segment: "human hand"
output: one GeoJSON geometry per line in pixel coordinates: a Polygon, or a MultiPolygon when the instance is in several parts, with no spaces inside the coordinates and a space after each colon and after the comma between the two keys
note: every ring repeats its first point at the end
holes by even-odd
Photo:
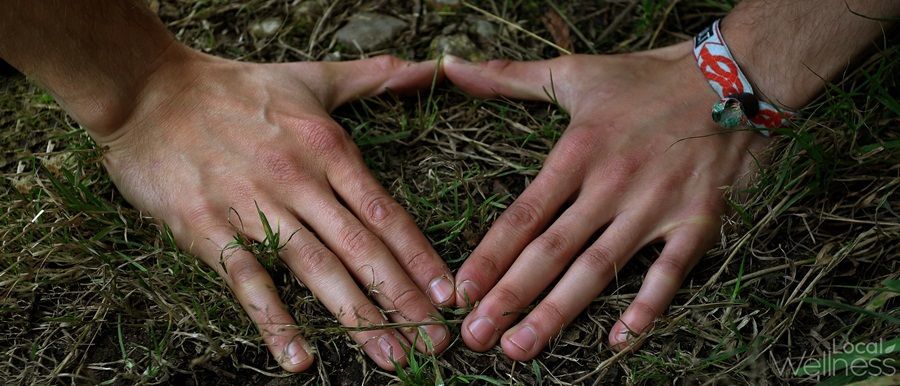
{"type": "Polygon", "coordinates": [[[751,152],[765,147],[767,139],[751,131],[722,133],[710,119],[710,107],[718,99],[699,71],[688,41],[668,48],[633,54],[609,56],[578,55],[537,62],[494,61],[476,64],[449,57],[443,64],[446,76],[461,89],[477,97],[505,96],[515,98],[548,101],[555,99],[571,116],[570,124],[545,161],[543,169],[516,201],[497,219],[485,237],[457,273],[457,306],[480,301],[461,326],[464,343],[476,352],[490,349],[499,340],[506,355],[515,360],[532,359],[608,285],[622,266],[644,245],[661,240],[666,245],[646,275],[638,295],[609,332],[609,344],[618,349],[626,348],[629,335],[645,332],[669,305],[687,273],[716,240],[724,207],[722,187],[731,185],[754,169],[751,152]],[[519,322],[520,315],[568,266],[557,285],[519,322]],[[600,233],[599,239],[587,246],[593,235],[600,233]]]}
{"type": "MultiPolygon", "coordinates": [[[[215,58],[184,48],[170,48],[158,69],[144,83],[128,113],[120,126],[91,128],[99,145],[106,148],[103,159],[114,183],[129,202],[170,226],[179,246],[203,260],[224,279],[260,331],[269,350],[287,371],[302,371],[313,363],[311,347],[299,335],[293,318],[281,300],[270,277],[254,255],[242,249],[225,249],[237,232],[262,243],[267,235],[257,213],[257,205],[285,245],[280,254],[284,263],[346,327],[365,327],[389,322],[434,322],[435,304],[453,303],[453,279],[448,269],[409,216],[368,171],[359,152],[346,132],[328,115],[331,110],[347,101],[389,90],[400,91],[429,86],[434,78],[434,62],[414,64],[386,56],[352,62],[318,63],[251,64],[215,58]]],[[[405,363],[405,349],[413,340],[420,351],[427,347],[417,328],[360,331],[349,334],[378,365],[386,370],[405,363]]],[[[433,343],[434,352],[443,350],[449,343],[447,327],[437,323],[423,327],[433,343]]],[[[91,115],[73,110],[76,116],[91,115]]]]}

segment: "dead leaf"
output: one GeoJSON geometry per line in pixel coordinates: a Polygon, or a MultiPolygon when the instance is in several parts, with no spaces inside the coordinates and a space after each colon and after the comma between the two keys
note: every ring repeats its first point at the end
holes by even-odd
{"type": "Polygon", "coordinates": [[[572,44],[571,31],[568,25],[562,17],[554,10],[550,9],[541,19],[545,27],[550,33],[555,44],[562,48],[574,53],[572,44]]]}

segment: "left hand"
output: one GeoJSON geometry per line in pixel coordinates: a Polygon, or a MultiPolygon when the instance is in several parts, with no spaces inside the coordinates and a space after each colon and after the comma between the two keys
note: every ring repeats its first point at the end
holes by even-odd
{"type": "Polygon", "coordinates": [[[722,189],[754,170],[752,153],[762,149],[768,141],[761,135],[748,131],[714,134],[721,131],[710,119],[710,108],[718,99],[694,62],[690,41],[667,48],[632,54],[608,56],[573,55],[539,62],[513,62],[501,60],[477,64],[450,57],[443,65],[447,77],[464,91],[479,97],[505,96],[514,98],[549,101],[552,97],[572,115],[570,125],[547,158],[538,176],[496,222],[457,274],[457,305],[480,301],[463,323],[462,336],[468,347],[479,352],[492,348],[499,340],[504,352],[513,360],[529,360],[596,298],[636,252],[650,242],[665,241],[665,247],[646,275],[638,295],[609,332],[609,343],[618,350],[624,347],[630,335],[644,333],[669,305],[688,272],[716,240],[725,208],[722,189]],[[536,307],[515,325],[521,313],[569,266],[557,284],[536,307]],[[599,231],[599,239],[586,245],[599,231]]]}
{"type": "MultiPolygon", "coordinates": [[[[434,62],[413,63],[386,56],[350,62],[246,63],[209,56],[179,45],[174,46],[159,68],[145,83],[129,113],[97,115],[101,118],[128,116],[120,126],[102,126],[100,118],[91,121],[95,139],[105,149],[103,161],[118,189],[131,204],[169,226],[179,246],[208,264],[225,282],[258,328],[273,357],[288,371],[304,371],[313,364],[313,354],[265,268],[251,252],[233,246],[236,233],[245,239],[269,244],[292,272],[345,327],[371,327],[389,323],[432,323],[419,328],[382,328],[348,332],[376,364],[388,371],[406,363],[406,350],[411,345],[424,352],[440,352],[450,344],[449,330],[435,323],[436,305],[453,303],[452,275],[412,219],[368,171],[361,154],[348,134],[328,113],[349,100],[390,90],[401,91],[426,87],[436,78],[434,62]],[[260,220],[260,213],[265,214],[271,230],[260,220]],[[428,333],[431,348],[420,333],[428,333]]],[[[86,117],[95,112],[70,109],[74,116],[86,117]]]]}

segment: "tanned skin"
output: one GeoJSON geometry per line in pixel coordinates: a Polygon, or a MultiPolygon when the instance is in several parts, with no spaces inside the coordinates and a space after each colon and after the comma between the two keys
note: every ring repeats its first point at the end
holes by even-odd
{"type": "MultiPolygon", "coordinates": [[[[510,358],[523,361],[533,358],[606,287],[637,250],[650,243],[664,242],[664,249],[646,274],[638,295],[609,332],[609,344],[621,350],[630,338],[647,330],[667,308],[689,271],[716,241],[725,209],[721,188],[734,185],[755,171],[754,157],[768,145],[769,140],[751,130],[711,136],[721,130],[710,119],[710,107],[719,99],[697,67],[690,41],[657,50],[614,56],[573,55],[540,62],[493,61],[476,65],[455,58],[444,63],[447,78],[474,96],[546,100],[552,71],[556,101],[571,114],[570,125],[547,158],[539,175],[495,223],[457,274],[457,303],[481,302],[462,324],[462,338],[471,349],[484,352],[499,343],[510,358]],[[545,289],[550,292],[526,315],[522,315],[545,289]],[[587,244],[593,235],[606,226],[596,242],[587,244]],[[558,277],[556,287],[547,288],[558,277]]],[[[821,92],[827,81],[846,71],[862,52],[876,48],[889,24],[872,19],[896,19],[900,11],[900,1],[748,0],[740,3],[723,21],[721,30],[735,57],[760,94],[782,107],[800,108],[821,92]]]]}
{"type": "MultiPolygon", "coordinates": [[[[343,63],[249,64],[208,56],[177,42],[140,0],[24,1],[5,2],[0,17],[0,57],[46,88],[105,150],[103,162],[116,186],[130,203],[170,226],[180,247],[204,261],[223,278],[260,331],[272,354],[287,371],[303,371],[313,363],[313,349],[298,333],[293,317],[283,303],[266,271],[251,253],[237,249],[223,250],[237,232],[261,242],[266,237],[256,210],[261,210],[287,243],[281,254],[286,265],[345,326],[356,327],[395,322],[435,322],[436,306],[454,303],[453,276],[410,217],[373,178],[348,134],[329,115],[330,110],[354,98],[430,86],[435,76],[436,62],[412,64],[389,56],[343,63]],[[368,285],[371,299],[360,287],[368,285]],[[237,230],[230,223],[244,224],[237,230]]],[[[427,349],[418,332],[428,333],[438,352],[450,343],[448,328],[435,323],[418,329],[361,331],[349,334],[378,365],[388,370],[405,361],[404,345],[427,349]]]]}
{"type": "MultiPolygon", "coordinates": [[[[665,241],[663,252],[646,275],[638,296],[610,331],[610,344],[622,348],[631,334],[645,331],[666,309],[691,267],[714,244],[724,207],[720,189],[753,172],[752,154],[764,149],[769,140],[748,131],[684,141],[677,140],[717,131],[708,114],[717,97],[696,67],[689,42],[646,52],[612,56],[571,56],[540,62],[493,61],[476,65],[452,57],[443,65],[448,79],[475,96],[545,100],[552,69],[557,100],[572,116],[570,126],[548,157],[538,177],[501,216],[454,278],[409,216],[370,175],[349,136],[328,115],[334,107],[358,97],[429,86],[436,63],[415,64],[387,57],[344,63],[249,64],[213,57],[179,44],[138,0],[9,1],[0,15],[0,57],[44,86],[105,150],[103,162],[125,199],[171,227],[181,248],[197,256],[220,274],[258,327],[272,354],[287,371],[301,371],[311,366],[314,351],[300,335],[264,268],[248,252],[222,249],[239,230],[257,241],[266,238],[260,224],[244,220],[245,230],[229,226],[229,212],[255,219],[257,206],[283,235],[293,235],[282,254],[284,262],[345,326],[361,326],[388,322],[378,308],[389,310],[391,320],[401,322],[431,321],[437,306],[480,302],[462,326],[463,341],[473,350],[488,350],[499,342],[510,359],[532,359],[601,292],[636,251],[647,243],[665,241]],[[516,311],[525,309],[561,274],[560,282],[521,321],[516,311]],[[592,234],[607,227],[595,244],[585,245],[592,234]],[[371,300],[359,287],[375,284],[371,300]],[[567,200],[573,203],[557,216],[567,200]]],[[[854,15],[847,8],[880,20],[898,17],[900,2],[873,0],[776,1],[750,0],[740,3],[723,23],[723,35],[756,88],[772,101],[788,107],[801,107],[882,35],[888,24],[854,15]]],[[[403,344],[426,348],[415,332],[384,329],[350,334],[373,360],[386,370],[404,362],[403,344]]],[[[439,352],[449,344],[448,330],[441,325],[424,326],[439,352]]]]}

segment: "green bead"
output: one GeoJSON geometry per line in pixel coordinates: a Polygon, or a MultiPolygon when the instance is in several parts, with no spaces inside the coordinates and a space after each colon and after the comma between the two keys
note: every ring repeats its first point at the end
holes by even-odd
{"type": "Polygon", "coordinates": [[[724,128],[731,129],[740,126],[745,118],[739,104],[729,103],[726,100],[713,105],[712,110],[712,120],[724,128]]]}

